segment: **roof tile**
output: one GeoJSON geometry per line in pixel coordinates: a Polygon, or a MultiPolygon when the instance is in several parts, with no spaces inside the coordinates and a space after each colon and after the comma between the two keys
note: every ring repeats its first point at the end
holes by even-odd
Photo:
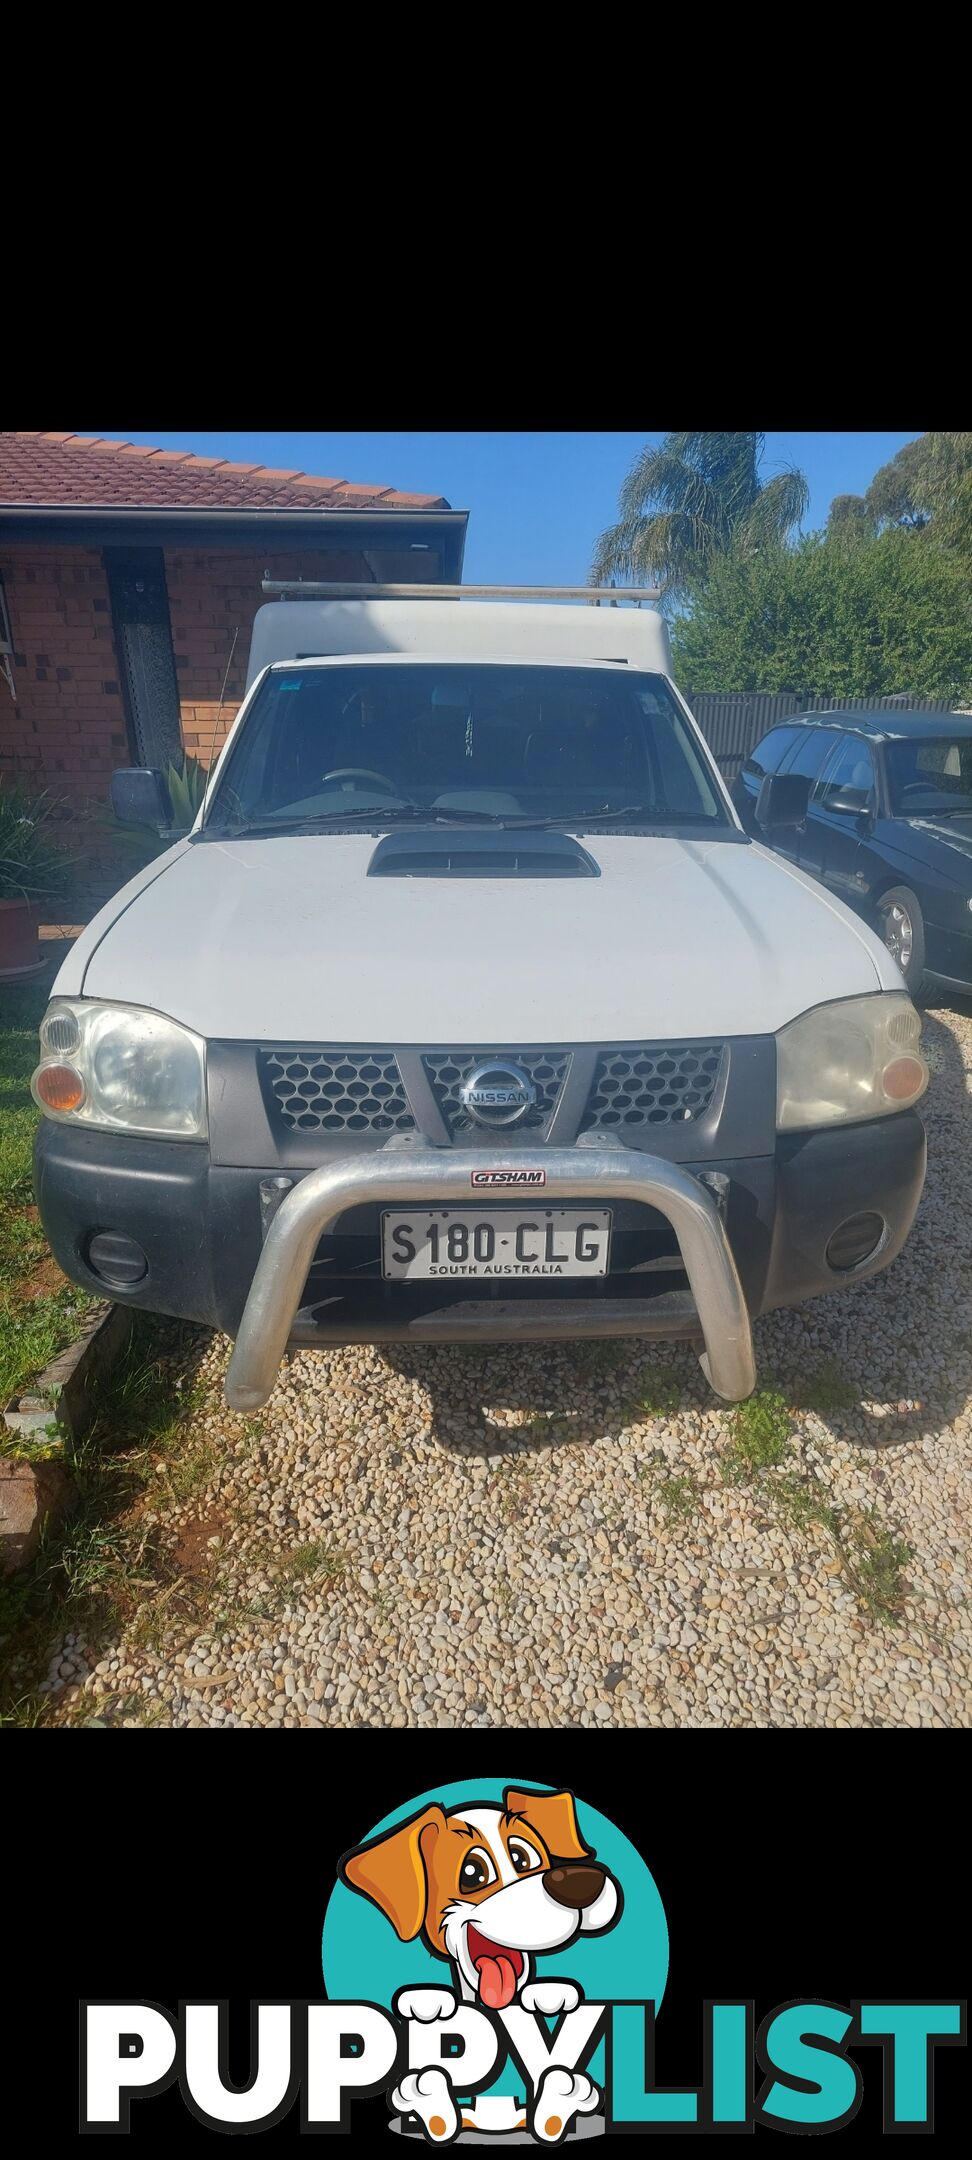
{"type": "Polygon", "coordinates": [[[166,450],[109,439],[48,431],[0,431],[0,507],[61,507],[183,509],[377,508],[448,509],[443,496],[399,492],[391,488],[166,450]]]}
{"type": "MultiPolygon", "coordinates": [[[[191,462],[194,468],[200,471],[210,471],[225,467],[226,461],[216,457],[207,457],[191,454],[191,462]]],[[[154,457],[163,454],[152,451],[148,453],[154,457]]]]}

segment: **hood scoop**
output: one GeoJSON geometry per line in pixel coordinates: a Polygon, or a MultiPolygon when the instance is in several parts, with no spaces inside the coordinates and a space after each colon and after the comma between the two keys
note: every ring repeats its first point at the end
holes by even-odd
{"type": "Polygon", "coordinates": [[[571,835],[557,831],[503,829],[461,830],[432,827],[426,830],[397,831],[386,835],[375,849],[366,872],[369,877],[521,879],[600,877],[598,862],[571,835]]]}

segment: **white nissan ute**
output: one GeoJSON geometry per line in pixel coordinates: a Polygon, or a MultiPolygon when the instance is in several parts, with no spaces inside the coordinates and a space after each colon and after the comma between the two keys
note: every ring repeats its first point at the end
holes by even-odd
{"type": "MultiPolygon", "coordinates": [[[[671,676],[666,626],[655,609],[472,597],[465,589],[306,587],[270,599],[255,615],[247,692],[192,828],[118,893],[82,933],[60,970],[41,1030],[35,1187],[46,1235],[65,1273],[94,1294],[219,1327],[235,1339],[225,1397],[239,1411],[264,1404],[287,1346],[635,1336],[694,1341],[712,1388],[726,1400],[745,1399],[755,1384],[751,1317],[874,1274],[897,1255],[915,1215],[925,1171],[919,1019],[887,948],[843,903],[742,829],[723,780],[671,676]]],[[[160,774],[115,774],[116,810],[172,829],[160,774]]],[[[804,781],[779,775],[762,784],[758,830],[800,821],[804,781]]]]}

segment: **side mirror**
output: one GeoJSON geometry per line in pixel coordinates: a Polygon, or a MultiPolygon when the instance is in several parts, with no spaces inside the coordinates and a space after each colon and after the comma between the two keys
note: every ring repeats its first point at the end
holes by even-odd
{"type": "Polygon", "coordinates": [[[839,790],[827,797],[825,806],[828,811],[841,815],[860,817],[866,813],[869,799],[866,793],[858,788],[849,787],[839,790]]]}
{"type": "Polygon", "coordinates": [[[111,776],[110,791],[112,810],[122,824],[147,826],[161,833],[169,832],[173,821],[173,811],[163,774],[155,769],[136,768],[116,770],[111,776]]]}
{"type": "Polygon", "coordinates": [[[757,824],[765,831],[800,825],[806,818],[810,792],[810,779],[803,774],[764,775],[761,783],[756,803],[755,816],[757,824]]]}

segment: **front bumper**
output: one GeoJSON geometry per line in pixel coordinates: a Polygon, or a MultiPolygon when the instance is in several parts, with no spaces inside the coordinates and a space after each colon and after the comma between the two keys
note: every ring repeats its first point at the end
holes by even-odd
{"type": "MultiPolygon", "coordinates": [[[[258,1408],[267,1401],[292,1330],[319,1240],[349,1208],[372,1201],[469,1202],[482,1161],[479,1152],[410,1147],[349,1158],[313,1171],[289,1192],[273,1215],[246,1305],[226,1379],[226,1402],[238,1411],[258,1408]]],[[[616,1147],[600,1149],[544,1149],[545,1201],[631,1199],[655,1209],[669,1220],[682,1256],[697,1320],[704,1340],[703,1367],[715,1391],[730,1401],[749,1396],[756,1382],[749,1316],[729,1240],[714,1196],[692,1173],[653,1157],[616,1147]]],[[[480,1315],[480,1340],[510,1333],[509,1320],[488,1314],[480,1315]]],[[[565,1300],[563,1333],[572,1332],[565,1300]]]]}
{"type": "Polygon", "coordinates": [[[779,1138],[775,1153],[683,1165],[617,1143],[538,1149],[547,1200],[613,1201],[616,1231],[611,1275],[575,1296],[571,1283],[459,1288],[386,1284],[379,1277],[377,1235],[379,1203],[470,1200],[472,1170],[482,1168],[482,1150],[437,1149],[409,1140],[342,1156],[296,1176],[268,1225],[279,1163],[261,1169],[220,1164],[205,1146],[86,1131],[42,1120],[35,1148],[35,1187],[46,1234],[64,1272],[97,1295],[107,1287],[88,1262],[91,1236],[105,1229],[136,1241],[147,1258],[142,1281],[106,1292],[118,1301],[214,1325],[238,1339],[228,1383],[235,1408],[265,1401],[287,1343],[314,1346],[353,1341],[480,1341],[636,1334],[703,1344],[707,1372],[717,1392],[738,1400],[754,1385],[749,1318],[871,1274],[891,1262],[906,1238],[920,1198],[925,1168],[925,1130],[916,1112],[905,1112],[867,1124],[779,1138]],[[879,1248],[849,1275],[830,1266],[826,1250],[834,1232],[850,1215],[879,1212],[886,1226],[879,1248]],[[724,1211],[702,1179],[719,1171],[727,1199],[724,1211]]]}

